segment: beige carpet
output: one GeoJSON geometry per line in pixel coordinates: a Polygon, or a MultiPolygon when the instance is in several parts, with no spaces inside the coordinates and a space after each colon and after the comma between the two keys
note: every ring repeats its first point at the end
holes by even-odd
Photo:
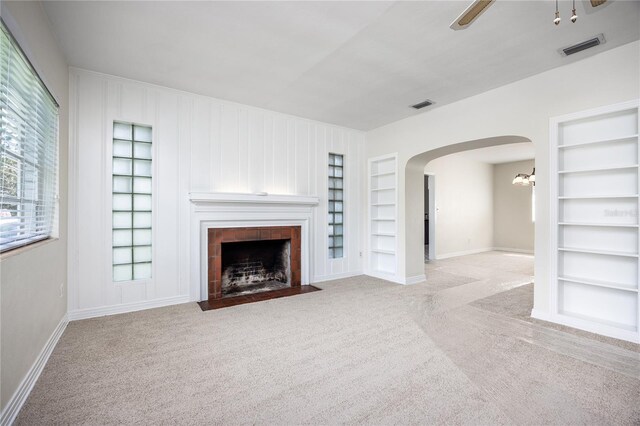
{"type": "Polygon", "coordinates": [[[324,291],[202,313],[195,303],[70,323],[17,420],[18,424],[323,424],[350,423],[379,424],[565,424],[569,423],[630,424],[640,421],[640,360],[638,353],[619,346],[523,320],[470,304],[531,282],[532,258],[495,252],[429,263],[427,273],[434,281],[406,287],[363,276],[319,284],[324,291]]]}

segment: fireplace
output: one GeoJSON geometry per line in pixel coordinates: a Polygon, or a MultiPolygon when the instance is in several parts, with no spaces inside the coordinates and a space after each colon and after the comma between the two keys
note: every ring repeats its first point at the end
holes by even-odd
{"type": "Polygon", "coordinates": [[[299,287],[301,283],[301,230],[299,226],[283,226],[277,227],[229,228],[208,228],[208,295],[210,300],[242,296],[293,287],[299,287]]]}
{"type": "Polygon", "coordinates": [[[290,248],[291,242],[290,238],[280,240],[266,240],[222,243],[221,279],[222,297],[227,297],[250,294],[284,288],[291,287],[290,248]]]}

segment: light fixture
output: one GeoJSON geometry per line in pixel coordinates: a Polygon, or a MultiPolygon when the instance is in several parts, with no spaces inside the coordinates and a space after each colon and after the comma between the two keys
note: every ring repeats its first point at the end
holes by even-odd
{"type": "Polygon", "coordinates": [[[575,23],[577,19],[576,9],[575,4],[575,0],[573,0],[572,13],[572,15],[570,19],[572,23],[575,23]]]}
{"type": "Polygon", "coordinates": [[[526,186],[534,185],[535,187],[535,168],[534,168],[531,174],[520,173],[516,175],[512,182],[513,185],[526,186]]]}
{"type": "Polygon", "coordinates": [[[555,17],[554,21],[553,21],[556,26],[561,22],[561,20],[559,12],[558,4],[558,0],[556,0],[556,8],[555,17]]]}

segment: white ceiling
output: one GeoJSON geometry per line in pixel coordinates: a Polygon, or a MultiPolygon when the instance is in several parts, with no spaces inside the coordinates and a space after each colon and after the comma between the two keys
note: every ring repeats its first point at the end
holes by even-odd
{"type": "Polygon", "coordinates": [[[530,142],[518,143],[494,146],[455,153],[442,158],[453,156],[470,160],[475,161],[492,164],[498,164],[518,161],[531,160],[535,158],[535,153],[534,144],[530,142]]]}
{"type": "Polygon", "coordinates": [[[563,22],[556,28],[552,23],[556,3],[549,1],[515,1],[499,0],[468,29],[454,32],[448,26],[467,6],[467,1],[370,2],[366,1],[314,2],[144,2],[44,1],[44,8],[71,65],[274,110],[358,129],[367,130],[419,113],[408,106],[429,98],[437,103],[421,112],[563,65],[640,38],[640,2],[618,0],[596,12],[585,13],[589,2],[578,0],[578,23],[569,23],[571,2],[560,1],[563,22]],[[608,43],[566,58],[560,56],[556,50],[581,41],[603,32],[608,43]]]}

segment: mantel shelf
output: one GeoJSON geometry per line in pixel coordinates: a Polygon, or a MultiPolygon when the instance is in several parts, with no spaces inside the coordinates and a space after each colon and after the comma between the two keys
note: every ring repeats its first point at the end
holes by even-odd
{"type": "Polygon", "coordinates": [[[223,203],[227,204],[231,203],[252,204],[274,204],[295,205],[314,206],[319,204],[319,198],[314,196],[279,194],[265,194],[265,195],[246,193],[199,192],[191,192],[189,196],[190,201],[195,204],[219,204],[223,203]]]}

